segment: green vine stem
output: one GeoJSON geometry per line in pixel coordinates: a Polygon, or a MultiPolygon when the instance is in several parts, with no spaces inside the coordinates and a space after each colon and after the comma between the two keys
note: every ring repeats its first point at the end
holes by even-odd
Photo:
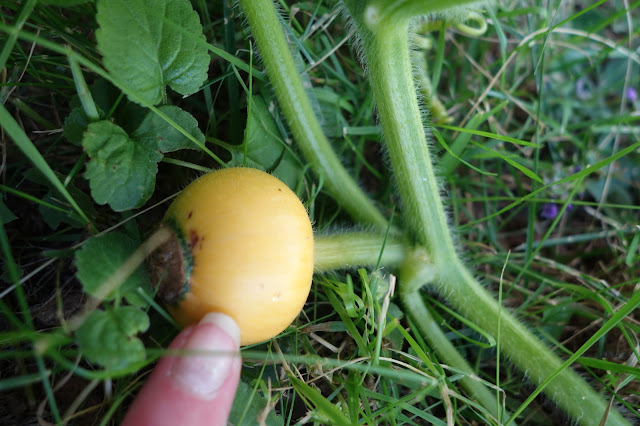
{"type": "Polygon", "coordinates": [[[100,115],[93,99],[89,88],[85,80],[80,67],[74,56],[68,56],[69,62],[77,92],[85,113],[90,122],[95,122],[100,120],[100,115]]]}
{"type": "Polygon", "coordinates": [[[371,225],[383,230],[387,229],[387,221],[348,173],[334,152],[322,129],[307,95],[293,58],[272,0],[240,0],[239,3],[249,23],[252,34],[280,106],[292,133],[303,155],[310,164],[313,171],[324,180],[327,190],[342,207],[357,221],[371,225]]]}
{"type": "MultiPolygon", "coordinates": [[[[497,404],[496,397],[473,371],[473,369],[447,337],[423,303],[420,294],[416,292],[406,292],[401,286],[400,291],[400,296],[404,306],[411,312],[413,317],[420,316],[420,321],[416,324],[421,333],[441,359],[446,360],[448,365],[458,371],[465,373],[465,376],[460,381],[469,394],[484,407],[485,407],[499,424],[499,419],[505,418],[506,413],[500,412],[501,408],[497,404]]],[[[406,278],[401,275],[399,279],[406,278]]]]}
{"type": "MultiPolygon", "coordinates": [[[[458,257],[449,229],[443,205],[439,193],[439,186],[434,173],[413,80],[409,51],[409,22],[419,8],[421,13],[437,11],[468,2],[449,0],[413,1],[375,1],[370,5],[359,0],[342,0],[355,23],[369,71],[369,79],[379,112],[379,117],[403,205],[405,221],[411,236],[426,248],[434,268],[433,282],[442,295],[448,298],[448,302],[495,338],[500,335],[501,350],[538,385],[557,370],[563,371],[544,388],[545,393],[573,418],[584,424],[599,424],[603,416],[609,411],[608,424],[623,425],[628,424],[618,412],[609,410],[606,403],[586,382],[570,369],[562,369],[560,359],[541,341],[513,316],[502,309],[492,295],[480,285],[458,257]]],[[[408,310],[417,322],[429,322],[419,305],[408,305],[408,310]]],[[[401,293],[407,298],[422,300],[414,287],[402,289],[408,283],[399,283],[401,293]]]]}
{"type": "Polygon", "coordinates": [[[333,234],[316,236],[314,246],[314,272],[319,273],[339,269],[368,266],[375,267],[381,266],[394,267],[400,265],[404,260],[408,252],[407,245],[403,242],[391,236],[385,239],[384,235],[361,232],[346,232],[333,234]]]}

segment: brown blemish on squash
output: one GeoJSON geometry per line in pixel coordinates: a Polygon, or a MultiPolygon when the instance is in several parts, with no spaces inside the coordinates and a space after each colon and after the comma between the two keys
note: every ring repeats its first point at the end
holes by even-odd
{"type": "MultiPolygon", "coordinates": [[[[193,230],[193,229],[189,231],[189,247],[192,251],[200,241],[200,237],[195,230],[193,230]]],[[[201,248],[201,246],[198,247],[201,248]]]]}
{"type": "MultiPolygon", "coordinates": [[[[184,291],[187,271],[187,263],[179,239],[174,230],[171,230],[172,234],[171,238],[152,253],[147,260],[147,267],[150,277],[152,285],[157,289],[157,294],[162,301],[168,304],[173,304],[178,302],[184,291]]],[[[160,227],[166,227],[172,229],[163,223],[160,227]]]]}

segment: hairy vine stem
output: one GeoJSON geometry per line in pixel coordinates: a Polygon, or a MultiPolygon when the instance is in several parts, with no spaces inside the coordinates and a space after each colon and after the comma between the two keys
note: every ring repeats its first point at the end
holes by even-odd
{"type": "MultiPolygon", "coordinates": [[[[586,382],[570,369],[561,369],[561,360],[521,323],[498,304],[494,297],[480,285],[458,256],[449,230],[437,180],[435,176],[412,75],[409,40],[409,23],[421,3],[426,8],[419,12],[437,11],[468,2],[463,0],[455,1],[438,0],[393,2],[373,0],[371,4],[357,0],[342,0],[354,22],[361,41],[369,72],[369,79],[379,112],[380,122],[403,204],[405,221],[411,236],[426,247],[434,267],[435,274],[432,281],[439,292],[447,297],[449,303],[494,337],[500,335],[501,350],[536,383],[540,384],[557,370],[563,370],[545,387],[544,392],[572,417],[584,424],[600,424],[602,418],[609,413],[609,424],[628,424],[618,412],[609,410],[607,404],[586,382]],[[386,9],[378,7],[379,3],[390,4],[386,9]],[[376,12],[372,15],[372,6],[376,12]]],[[[402,287],[408,283],[399,282],[400,292],[410,304],[406,307],[418,322],[429,322],[422,307],[422,299],[413,286],[408,291],[402,287]]],[[[438,347],[433,348],[447,360],[449,354],[438,347]]]]}
{"type": "Polygon", "coordinates": [[[371,225],[382,230],[387,229],[387,221],[348,173],[333,150],[322,129],[307,95],[274,6],[272,0],[240,0],[239,4],[244,12],[274,91],[292,133],[303,155],[317,175],[324,179],[327,190],[342,207],[357,221],[371,225]]]}

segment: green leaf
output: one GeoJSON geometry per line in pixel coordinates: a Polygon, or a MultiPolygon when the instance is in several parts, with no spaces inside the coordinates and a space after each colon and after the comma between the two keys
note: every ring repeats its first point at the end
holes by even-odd
{"type": "Polygon", "coordinates": [[[132,92],[141,100],[150,104],[157,104],[166,98],[166,85],[181,94],[188,95],[197,91],[206,79],[210,60],[198,15],[187,0],[99,0],[97,7],[97,21],[100,27],[96,32],[98,47],[104,58],[104,65],[117,82],[132,92]]]}
{"type": "MultiPolygon", "coordinates": [[[[200,149],[195,144],[163,118],[156,114],[150,111],[146,116],[138,128],[132,135],[135,140],[143,141],[150,146],[154,147],[159,151],[163,153],[174,151],[181,149],[200,149]]],[[[181,127],[199,141],[204,143],[205,138],[198,126],[197,120],[189,113],[175,106],[163,106],[158,109],[169,118],[181,127]]]]}
{"type": "Polygon", "coordinates": [[[149,326],[149,319],[146,313],[135,307],[125,306],[116,310],[104,311],[94,311],[77,331],[77,340],[80,351],[90,361],[110,369],[122,369],[145,359],[145,348],[143,344],[138,338],[134,337],[137,333],[146,331],[149,326]]]}
{"type": "Polygon", "coordinates": [[[247,166],[267,171],[277,177],[294,190],[302,175],[301,165],[289,146],[281,139],[278,127],[263,99],[259,97],[252,97],[251,113],[248,120],[243,144],[238,146],[226,144],[222,145],[232,153],[232,159],[228,165],[235,166],[247,166]]]}
{"type": "MultiPolygon", "coordinates": [[[[65,223],[75,227],[82,227],[83,224],[80,218],[52,208],[44,204],[38,205],[38,207],[43,220],[51,229],[56,230],[61,223],[65,223]]],[[[58,199],[54,195],[54,191],[50,190],[42,199],[43,202],[55,206],[59,205],[58,199]]]]}
{"type": "Polygon", "coordinates": [[[83,140],[83,144],[91,159],[87,164],[85,176],[90,182],[91,193],[95,201],[99,204],[109,204],[114,211],[124,211],[141,206],[153,193],[158,162],[162,159],[162,155],[147,142],[132,140],[122,128],[108,121],[100,121],[89,125],[83,140]]]}
{"type": "MultiPolygon", "coordinates": [[[[48,187],[49,191],[40,201],[38,208],[43,219],[52,229],[56,229],[62,222],[76,227],[83,227],[84,223],[76,213],[70,209],[63,196],[59,191],[56,186],[52,185],[38,169],[33,168],[29,170],[24,174],[24,178],[29,181],[48,187]]],[[[91,197],[75,187],[71,182],[66,185],[66,189],[86,215],[93,221],[98,215],[91,197]]],[[[55,174],[60,180],[64,180],[65,176],[56,172],[55,174]]]]}
{"type": "Polygon", "coordinates": [[[343,130],[348,124],[342,113],[342,108],[348,112],[353,113],[353,108],[345,98],[337,94],[334,90],[329,87],[313,88],[312,95],[317,101],[317,106],[321,120],[322,128],[327,136],[333,138],[343,138],[343,130]]]}
{"type": "MultiPolygon", "coordinates": [[[[268,401],[258,393],[254,393],[254,389],[244,382],[240,380],[236,393],[227,424],[230,426],[250,426],[258,424],[258,418],[267,407],[268,401]]],[[[263,424],[270,426],[278,426],[284,424],[283,419],[272,410],[270,410],[263,424]]]]}
{"type": "Polygon", "coordinates": [[[75,107],[66,118],[64,122],[63,131],[64,136],[72,143],[79,146],[82,144],[83,135],[89,124],[89,121],[82,107],[75,107]]]}
{"type": "MultiPolygon", "coordinates": [[[[78,270],[77,277],[81,282],[85,291],[90,294],[95,295],[100,287],[111,275],[133,252],[137,247],[136,242],[126,235],[118,232],[112,232],[96,237],[90,238],[75,255],[76,266],[78,270]]],[[[147,302],[138,292],[138,288],[142,288],[147,294],[152,293],[147,274],[142,268],[138,268],[134,273],[130,275],[120,288],[115,290],[108,298],[123,297],[130,303],[137,306],[146,306],[147,302]]]]}
{"type": "Polygon", "coordinates": [[[5,205],[3,200],[1,198],[0,200],[0,221],[4,224],[6,224],[18,218],[17,217],[6,205],[5,205]]]}

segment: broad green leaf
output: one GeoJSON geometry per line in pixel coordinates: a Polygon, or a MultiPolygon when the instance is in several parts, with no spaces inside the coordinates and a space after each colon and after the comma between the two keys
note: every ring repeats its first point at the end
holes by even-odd
{"type": "Polygon", "coordinates": [[[558,300],[558,305],[551,306],[543,311],[543,323],[542,327],[545,331],[547,333],[555,339],[559,339],[562,332],[566,331],[566,324],[568,324],[574,312],[570,305],[561,302],[563,300],[558,300]]]}
{"type": "Polygon", "coordinates": [[[261,416],[268,404],[266,399],[256,392],[254,393],[252,388],[244,382],[240,380],[236,393],[227,424],[230,426],[251,426],[259,424],[263,424],[267,426],[278,426],[284,424],[283,419],[270,409],[263,423],[259,423],[258,417],[261,416]]]}
{"type": "Polygon", "coordinates": [[[232,159],[229,164],[233,166],[248,166],[267,171],[277,177],[294,190],[302,175],[302,169],[300,163],[285,142],[281,139],[278,127],[263,99],[255,96],[252,100],[251,113],[248,120],[243,144],[238,146],[226,144],[222,145],[232,153],[232,159]]]}
{"type": "Polygon", "coordinates": [[[116,370],[125,368],[132,364],[145,360],[145,348],[143,344],[138,338],[134,337],[137,333],[146,331],[149,326],[149,318],[145,312],[135,307],[128,306],[108,311],[94,311],[77,331],[77,340],[80,351],[90,361],[107,368],[116,370]]]}
{"type": "Polygon", "coordinates": [[[198,90],[207,77],[208,67],[210,60],[198,15],[193,9],[189,0],[99,0],[97,6],[97,21],[100,27],[96,32],[98,47],[104,58],[104,65],[117,82],[125,87],[143,101],[154,105],[159,103],[166,98],[166,85],[182,95],[190,95],[198,90]]]}
{"type": "MultiPolygon", "coordinates": [[[[38,207],[43,220],[51,229],[56,230],[61,223],[65,223],[75,227],[81,227],[84,225],[78,216],[71,215],[59,210],[51,208],[44,204],[38,205],[38,207]]],[[[42,201],[54,206],[60,206],[58,199],[54,196],[54,192],[50,190],[42,199],[42,201]]]]}
{"type": "Polygon", "coordinates": [[[122,128],[108,121],[100,121],[89,125],[83,139],[83,144],[91,159],[87,164],[85,176],[90,182],[92,198],[99,204],[109,204],[114,211],[124,211],[141,206],[152,195],[155,184],[155,176],[157,172],[157,164],[163,156],[146,141],[133,141],[122,128]]]}
{"type": "MultiPolygon", "coordinates": [[[[78,278],[81,282],[85,291],[90,294],[95,295],[101,286],[121,265],[137,247],[136,242],[126,235],[118,232],[112,232],[88,240],[76,253],[75,258],[78,278]]],[[[138,268],[135,272],[128,277],[119,289],[115,290],[108,298],[123,297],[130,303],[137,306],[146,306],[146,302],[138,292],[137,288],[142,288],[147,294],[151,293],[147,274],[142,268],[138,268]]]]}
{"type": "MultiPolygon", "coordinates": [[[[164,119],[156,114],[149,112],[136,131],[132,134],[132,138],[139,141],[144,141],[147,145],[155,147],[159,151],[163,153],[174,151],[181,149],[199,149],[195,144],[164,119]]],[[[159,108],[159,110],[199,141],[204,143],[205,138],[198,126],[197,120],[189,113],[175,106],[164,106],[159,108]]]]}
{"type": "MultiPolygon", "coordinates": [[[[36,168],[31,168],[24,173],[24,179],[26,180],[49,188],[49,192],[40,198],[33,201],[38,203],[38,208],[45,222],[54,230],[62,222],[78,227],[83,227],[84,223],[80,218],[75,211],[71,210],[60,191],[36,168]]],[[[98,216],[95,206],[91,197],[75,187],[73,183],[69,182],[66,186],[67,191],[86,215],[92,220],[98,216]]],[[[55,176],[61,181],[65,179],[64,175],[54,172],[55,176]]]]}
{"type": "Polygon", "coordinates": [[[65,119],[63,129],[65,137],[72,143],[79,146],[82,144],[83,135],[89,125],[89,121],[82,107],[75,107],[65,119]]]}

